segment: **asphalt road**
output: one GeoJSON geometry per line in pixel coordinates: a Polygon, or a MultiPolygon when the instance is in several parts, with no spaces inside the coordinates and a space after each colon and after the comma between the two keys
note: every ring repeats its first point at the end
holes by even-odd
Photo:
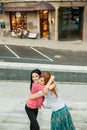
{"type": "Polygon", "coordinates": [[[50,49],[42,47],[30,47],[22,46],[0,45],[0,61],[8,62],[12,62],[29,63],[38,63],[51,64],[55,64],[70,65],[87,66],[87,52],[81,51],[74,51],[76,52],[69,50],[64,50],[54,49],[50,49]]]}

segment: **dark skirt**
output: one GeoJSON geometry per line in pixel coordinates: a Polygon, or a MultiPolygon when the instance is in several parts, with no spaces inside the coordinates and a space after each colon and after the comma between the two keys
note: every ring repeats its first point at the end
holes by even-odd
{"type": "Polygon", "coordinates": [[[57,111],[53,111],[51,117],[51,130],[76,130],[72,120],[72,118],[67,106],[65,104],[65,107],[57,111]]]}

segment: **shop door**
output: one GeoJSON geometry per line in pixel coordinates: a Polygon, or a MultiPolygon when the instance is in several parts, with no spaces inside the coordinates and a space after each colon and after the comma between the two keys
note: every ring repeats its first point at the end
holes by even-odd
{"type": "Polygon", "coordinates": [[[59,40],[75,40],[73,39],[77,40],[75,39],[81,39],[81,29],[82,29],[80,25],[82,25],[79,23],[82,23],[81,12],[79,7],[65,7],[67,8],[61,7],[59,10],[59,40]]]}
{"type": "Polygon", "coordinates": [[[40,11],[40,37],[43,38],[49,38],[49,28],[48,15],[48,10],[43,10],[45,11],[40,11]]]}

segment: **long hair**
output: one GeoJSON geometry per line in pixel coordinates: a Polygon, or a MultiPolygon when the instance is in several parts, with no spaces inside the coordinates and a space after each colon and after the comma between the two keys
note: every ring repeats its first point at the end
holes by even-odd
{"type": "MultiPolygon", "coordinates": [[[[40,76],[42,78],[44,78],[44,84],[46,85],[49,80],[51,76],[50,72],[46,71],[44,72],[42,72],[40,76]]],[[[57,93],[55,87],[54,88],[50,90],[50,91],[56,95],[57,97],[57,93]]]]}
{"type": "Polygon", "coordinates": [[[41,73],[42,72],[38,69],[35,69],[31,72],[30,79],[30,91],[32,88],[32,82],[33,84],[32,75],[33,73],[37,73],[40,77],[41,73]]]}

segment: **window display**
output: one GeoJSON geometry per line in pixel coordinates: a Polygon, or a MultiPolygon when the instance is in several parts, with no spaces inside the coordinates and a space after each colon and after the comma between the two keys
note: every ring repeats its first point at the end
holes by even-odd
{"type": "Polygon", "coordinates": [[[11,30],[18,33],[22,31],[23,30],[27,30],[27,17],[26,12],[11,12],[11,30]]]}

